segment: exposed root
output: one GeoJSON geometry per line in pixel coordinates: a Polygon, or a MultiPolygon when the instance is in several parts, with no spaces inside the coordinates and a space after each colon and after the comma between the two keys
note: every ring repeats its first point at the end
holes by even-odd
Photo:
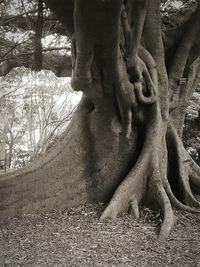
{"type": "Polygon", "coordinates": [[[182,164],[180,167],[180,182],[184,190],[183,196],[185,204],[188,205],[198,208],[200,207],[200,203],[197,201],[193,195],[193,194],[190,187],[189,180],[188,176],[184,169],[184,167],[182,164]]]}
{"type": "Polygon", "coordinates": [[[116,191],[108,205],[102,214],[101,219],[111,218],[112,219],[116,219],[117,215],[129,209],[132,214],[137,218],[139,217],[139,204],[142,200],[144,196],[146,190],[147,184],[147,176],[153,154],[153,149],[155,146],[155,138],[154,138],[157,134],[159,130],[159,126],[160,120],[159,113],[156,105],[154,106],[155,112],[155,116],[150,125],[147,129],[147,136],[144,143],[139,157],[135,165],[128,175],[120,185],[116,191]]]}
{"type": "MultiPolygon", "coordinates": [[[[75,90],[82,90],[93,103],[96,109],[100,102],[99,99],[114,96],[116,101],[114,106],[118,112],[121,123],[123,135],[129,140],[132,130],[132,124],[135,119],[137,127],[142,127],[146,134],[144,142],[137,161],[129,173],[120,184],[102,215],[100,219],[105,219],[109,218],[114,219],[120,214],[129,210],[137,219],[140,216],[139,205],[145,198],[146,194],[150,195],[151,191],[155,193],[153,198],[159,205],[163,214],[163,221],[160,232],[159,239],[162,240],[167,238],[174,224],[174,216],[172,205],[180,209],[195,212],[199,212],[196,208],[200,207],[199,203],[194,197],[190,187],[189,174],[192,183],[200,187],[200,168],[195,165],[193,161],[188,157],[176,132],[172,125],[168,125],[162,115],[160,108],[160,96],[158,90],[158,85],[159,81],[156,67],[153,57],[144,48],[140,46],[142,34],[146,16],[146,0],[137,1],[136,9],[138,12],[138,18],[135,22],[134,26],[129,24],[125,10],[121,10],[122,0],[109,0],[111,1],[93,2],[93,8],[97,14],[104,16],[105,24],[109,26],[104,36],[109,38],[101,38],[102,26],[99,19],[92,17],[90,19],[84,20],[87,16],[82,16],[82,21],[75,19],[76,41],[73,46],[73,67],[72,84],[75,90]],[[168,176],[173,166],[177,169],[177,174],[176,181],[180,190],[180,196],[176,196],[176,185],[170,185],[171,180],[168,176]],[[120,15],[124,35],[125,47],[121,47],[122,51],[119,48],[119,21],[120,15]],[[91,65],[96,58],[98,65],[104,69],[100,76],[91,65]],[[167,152],[171,147],[172,153],[168,155],[174,159],[167,159],[167,152]],[[102,78],[103,73],[103,81],[102,86],[98,87],[102,78]],[[110,23],[110,12],[113,16],[112,22],[110,23]],[[116,7],[114,10],[112,3],[116,2],[116,7]],[[168,141],[170,148],[165,145],[168,141]],[[135,109],[137,114],[132,115],[135,109]],[[108,12],[104,13],[104,7],[108,12]],[[97,78],[97,86],[94,85],[97,78]],[[97,48],[101,47],[100,52],[97,48]],[[126,58],[124,63],[123,56],[126,58]],[[98,39],[98,45],[95,44],[98,39]],[[93,91],[93,87],[97,89],[93,91]]],[[[85,5],[84,1],[77,1],[80,5],[76,5],[75,12],[84,13],[82,9],[85,5]]]]}
{"type": "Polygon", "coordinates": [[[186,211],[193,213],[199,213],[200,211],[195,208],[193,208],[189,206],[185,205],[179,201],[172,191],[171,186],[167,177],[168,173],[167,174],[168,170],[167,170],[169,166],[168,165],[170,164],[165,164],[166,162],[168,163],[168,153],[166,139],[166,135],[163,141],[163,150],[165,151],[164,154],[164,158],[163,162],[165,167],[164,167],[162,176],[162,180],[163,186],[170,201],[173,207],[174,207],[181,210],[186,211]]]}
{"type": "Polygon", "coordinates": [[[188,177],[189,181],[191,184],[199,194],[200,192],[200,167],[192,158],[188,153],[184,147],[183,144],[180,139],[178,135],[172,125],[170,127],[171,131],[172,130],[174,137],[176,140],[178,144],[180,150],[182,154],[183,156],[184,154],[184,162],[188,164],[188,177]]]}
{"type": "Polygon", "coordinates": [[[170,201],[164,188],[162,182],[158,165],[156,167],[152,151],[148,156],[142,158],[141,161],[137,162],[138,165],[134,169],[129,175],[123,182],[117,190],[114,195],[112,199],[103,213],[100,219],[105,219],[109,218],[114,219],[118,216],[117,215],[129,209],[131,214],[136,218],[139,218],[139,204],[144,196],[146,191],[145,189],[147,185],[147,177],[144,175],[148,173],[147,169],[153,169],[152,176],[151,174],[150,180],[154,187],[157,193],[155,199],[159,204],[162,210],[164,218],[161,228],[159,238],[161,241],[167,238],[174,224],[174,215],[170,201]],[[141,164],[139,167],[139,163],[141,164]]]}
{"type": "Polygon", "coordinates": [[[200,168],[195,161],[191,158],[190,159],[190,166],[189,171],[190,181],[192,186],[196,192],[200,193],[200,168]]]}
{"type": "MultiPolygon", "coordinates": [[[[137,206],[143,198],[146,187],[147,179],[146,174],[148,173],[148,169],[151,155],[152,154],[148,152],[153,148],[151,148],[152,142],[146,139],[143,146],[141,153],[133,169],[130,171],[128,175],[120,185],[116,191],[107,207],[103,213],[101,219],[111,218],[112,219],[116,219],[117,215],[125,211],[130,207],[132,210],[134,215],[138,216],[138,208],[137,206]]],[[[150,131],[151,134],[155,134],[154,130],[151,126],[150,131]]]]}
{"type": "Polygon", "coordinates": [[[185,203],[186,204],[198,208],[200,207],[200,203],[197,201],[193,195],[192,190],[191,192],[190,182],[193,183],[200,191],[200,168],[189,155],[187,151],[185,149],[178,135],[173,127],[174,126],[170,126],[169,131],[173,140],[174,144],[174,146],[176,149],[177,159],[179,167],[179,180],[183,190],[183,196],[185,203]]]}
{"type": "MultiPolygon", "coordinates": [[[[154,196],[156,203],[157,201],[162,211],[163,217],[164,218],[161,227],[159,235],[159,240],[163,240],[167,238],[171,231],[174,224],[174,215],[170,201],[163,185],[162,176],[163,171],[160,167],[160,163],[164,164],[166,159],[166,153],[165,149],[163,155],[163,159],[158,158],[159,152],[158,154],[159,149],[157,148],[158,149],[154,149],[154,153],[152,159],[151,158],[152,163],[151,166],[152,170],[152,174],[150,178],[150,182],[152,185],[156,193],[155,198],[154,196]]],[[[162,143],[164,139],[159,137],[162,143]]]]}
{"type": "Polygon", "coordinates": [[[130,203],[130,208],[129,213],[131,214],[137,219],[140,217],[139,204],[137,200],[135,199],[136,200],[131,200],[130,203]]]}
{"type": "Polygon", "coordinates": [[[199,176],[199,181],[200,179],[200,167],[190,156],[190,166],[193,171],[199,176]]]}
{"type": "Polygon", "coordinates": [[[145,179],[146,180],[145,176],[147,171],[149,159],[149,157],[148,153],[145,153],[146,149],[144,149],[135,166],[134,167],[125,179],[120,185],[116,191],[108,205],[104,211],[100,219],[104,219],[109,218],[114,219],[120,214],[125,211],[127,211],[129,207],[130,208],[133,215],[137,218],[139,217],[139,206],[138,206],[143,196],[145,189],[146,183],[145,179]]]}
{"type": "MultiPolygon", "coordinates": [[[[162,120],[159,115],[159,109],[155,108],[154,117],[147,128],[145,140],[139,157],[135,165],[124,180],[117,189],[111,200],[101,216],[101,219],[105,219],[109,218],[114,219],[120,214],[129,210],[132,215],[136,218],[140,217],[139,205],[144,200],[147,193],[156,192],[153,196],[154,201],[159,204],[163,215],[163,222],[160,229],[159,240],[163,240],[168,237],[173,227],[175,220],[174,212],[172,207],[182,210],[194,213],[200,213],[198,209],[200,206],[199,202],[195,199],[190,188],[188,173],[188,165],[185,164],[187,158],[183,151],[182,145],[175,131],[171,126],[167,127],[163,127],[162,120]],[[168,175],[167,170],[170,166],[167,155],[167,145],[166,140],[169,142],[173,149],[173,155],[178,171],[178,177],[177,177],[182,196],[181,200],[178,199],[172,189],[167,176],[168,175]],[[159,149],[162,143],[162,150],[159,149]]],[[[192,167],[196,168],[196,173],[200,169],[195,165],[192,167]]],[[[156,104],[154,107],[158,107],[156,104]]]]}
{"type": "MultiPolygon", "coordinates": [[[[189,166],[185,164],[185,160],[186,156],[188,157],[188,155],[184,155],[186,154],[186,151],[183,146],[178,136],[173,127],[170,127],[168,131],[169,137],[171,140],[173,146],[174,146],[177,160],[179,176],[177,177],[182,191],[183,203],[190,206],[197,208],[199,208],[200,207],[200,203],[195,199],[191,190],[189,181],[189,177],[188,173],[190,168],[190,164],[189,166]]],[[[195,166],[193,161],[193,166],[195,166]]],[[[195,164],[197,165],[196,167],[199,165],[195,164]]]]}
{"type": "Polygon", "coordinates": [[[157,193],[158,200],[162,210],[164,217],[159,236],[160,241],[161,240],[165,240],[169,235],[171,231],[174,224],[174,215],[170,201],[166,193],[159,176],[153,179],[154,183],[157,193]]]}
{"type": "Polygon", "coordinates": [[[163,179],[163,185],[165,190],[172,205],[176,208],[180,210],[181,210],[193,213],[200,213],[200,210],[196,209],[186,205],[182,204],[175,196],[172,191],[168,180],[166,176],[164,174],[163,179]]]}

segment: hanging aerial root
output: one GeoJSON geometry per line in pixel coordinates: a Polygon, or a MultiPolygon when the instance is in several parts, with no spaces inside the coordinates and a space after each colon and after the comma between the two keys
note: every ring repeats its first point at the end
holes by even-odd
{"type": "Polygon", "coordinates": [[[134,82],[134,87],[136,94],[137,101],[141,104],[145,104],[148,105],[152,104],[156,102],[156,96],[153,90],[150,90],[150,94],[149,96],[145,96],[143,92],[143,88],[142,83],[138,82],[136,82],[135,84],[134,82]]]}
{"type": "Polygon", "coordinates": [[[143,65],[143,69],[142,73],[145,81],[146,83],[146,87],[148,92],[148,96],[145,96],[143,92],[143,87],[141,82],[138,82],[134,83],[134,87],[135,89],[137,99],[140,104],[152,104],[156,102],[158,95],[156,88],[156,87],[153,82],[151,78],[148,70],[145,64],[141,64],[143,65]]]}

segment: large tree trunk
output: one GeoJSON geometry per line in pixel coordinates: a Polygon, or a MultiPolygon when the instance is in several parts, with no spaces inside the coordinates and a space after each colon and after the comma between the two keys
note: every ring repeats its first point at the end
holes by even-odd
{"type": "MultiPolygon", "coordinates": [[[[92,106],[86,99],[82,99],[78,109],[74,115],[72,121],[64,134],[48,153],[40,158],[30,166],[4,175],[0,176],[0,188],[1,192],[0,197],[0,211],[1,217],[5,217],[35,212],[41,210],[75,206],[84,203],[99,201],[107,201],[112,195],[114,191],[128,171],[133,162],[133,151],[129,143],[123,144],[120,140],[119,132],[117,132],[111,108],[105,111],[104,115],[94,111],[92,106]]],[[[136,139],[132,141],[133,146],[136,139]]]]}
{"type": "MultiPolygon", "coordinates": [[[[135,0],[128,0],[124,8],[122,0],[110,0],[106,1],[90,0],[79,0],[63,2],[63,9],[57,5],[55,0],[48,0],[49,5],[58,17],[65,25],[69,33],[73,33],[74,28],[72,53],[73,63],[72,85],[74,89],[83,91],[83,98],[71,123],[61,139],[48,155],[26,169],[2,176],[0,184],[1,192],[1,214],[5,216],[13,214],[36,211],[40,209],[61,208],[88,202],[101,201],[105,202],[110,201],[100,218],[115,218],[123,212],[129,210],[135,217],[139,217],[139,207],[150,198],[160,206],[164,217],[160,233],[160,239],[167,238],[174,222],[173,207],[193,212],[198,212],[199,204],[195,199],[190,188],[190,182],[200,187],[200,169],[189,156],[183,146],[180,138],[185,110],[189,97],[197,84],[199,69],[199,62],[194,60],[199,56],[198,52],[190,58],[190,53],[195,45],[194,38],[199,32],[200,26],[198,22],[199,10],[194,14],[194,18],[187,23],[193,23],[193,29],[188,42],[175,48],[167,47],[169,57],[174,60],[167,62],[168,68],[166,68],[165,53],[162,39],[161,24],[159,13],[159,1],[135,0]],[[65,20],[65,12],[69,12],[74,6],[74,21],[69,17],[65,20]],[[180,88],[180,80],[187,83],[180,88]]],[[[183,34],[187,33],[187,26],[183,34]]]]}

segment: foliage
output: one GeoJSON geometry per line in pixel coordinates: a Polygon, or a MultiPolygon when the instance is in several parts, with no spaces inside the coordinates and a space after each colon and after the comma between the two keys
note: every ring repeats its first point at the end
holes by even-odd
{"type": "Polygon", "coordinates": [[[187,109],[186,118],[185,117],[184,133],[183,138],[184,144],[187,149],[189,153],[198,164],[200,164],[200,87],[198,87],[197,91],[194,93],[192,98],[190,101],[190,105],[187,109]]]}
{"type": "Polygon", "coordinates": [[[42,66],[46,69],[51,69],[48,63],[49,56],[47,52],[52,52],[57,55],[68,56],[70,49],[69,39],[63,35],[64,30],[55,18],[43,4],[42,14],[44,22],[41,29],[37,29],[37,18],[39,10],[37,1],[31,1],[23,0],[17,1],[13,0],[11,1],[1,1],[0,6],[1,15],[0,16],[0,76],[7,74],[13,67],[22,66],[33,68],[34,64],[33,57],[34,53],[37,53],[38,48],[36,44],[36,39],[38,35],[37,30],[40,30],[42,33],[38,40],[42,48],[42,54],[40,54],[41,60],[45,61],[42,66]]]}
{"type": "MultiPolygon", "coordinates": [[[[36,49],[35,46],[36,26],[39,6],[37,1],[20,0],[0,1],[1,18],[0,23],[0,76],[8,73],[7,76],[1,78],[0,99],[1,108],[0,112],[1,122],[0,128],[4,131],[0,135],[2,142],[0,145],[0,159],[2,164],[6,156],[6,164],[8,168],[22,167],[43,153],[54,139],[61,133],[68,123],[71,117],[71,113],[77,103],[69,85],[69,78],[63,79],[57,79],[53,73],[48,71],[42,71],[38,73],[31,72],[29,69],[23,68],[12,69],[18,66],[33,67],[33,54],[36,49]],[[5,147],[8,155],[5,155],[5,147]]],[[[43,12],[44,23],[42,30],[41,42],[43,50],[43,68],[52,70],[59,76],[65,75],[70,73],[71,69],[69,61],[69,54],[70,44],[68,38],[60,34],[63,30],[60,24],[45,6],[43,6],[43,12]]]]}
{"type": "Polygon", "coordinates": [[[6,125],[3,126],[6,128],[7,160],[7,165],[12,168],[21,167],[36,158],[41,154],[45,152],[49,145],[52,143],[56,136],[60,135],[68,124],[70,120],[73,111],[79,98],[79,94],[74,94],[69,84],[70,80],[69,78],[56,78],[52,72],[46,71],[42,71],[38,73],[32,72],[28,69],[22,68],[16,68],[1,80],[1,99],[1,110],[0,115],[5,116],[6,118],[6,125]]]}

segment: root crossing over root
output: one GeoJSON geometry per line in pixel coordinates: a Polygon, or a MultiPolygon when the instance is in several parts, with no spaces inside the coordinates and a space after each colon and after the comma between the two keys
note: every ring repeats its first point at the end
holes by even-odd
{"type": "Polygon", "coordinates": [[[185,165],[186,158],[189,158],[174,128],[170,124],[163,127],[163,123],[161,117],[159,107],[157,104],[153,104],[152,106],[153,114],[152,119],[147,128],[144,143],[137,161],[132,169],[119,186],[113,196],[103,213],[100,219],[105,219],[109,218],[114,219],[120,214],[129,210],[132,215],[136,218],[139,218],[140,214],[139,209],[140,204],[144,201],[145,197],[153,191],[154,195],[153,200],[160,206],[163,216],[163,220],[160,231],[159,238],[161,240],[167,239],[173,227],[175,220],[173,209],[173,207],[183,210],[195,213],[199,213],[200,204],[195,198],[191,190],[189,180],[191,179],[197,185],[199,185],[199,178],[198,174],[200,169],[194,162],[190,160],[190,164],[185,165]],[[169,142],[173,148],[173,155],[176,162],[178,176],[176,177],[178,186],[180,186],[182,194],[180,199],[172,189],[170,182],[170,179],[168,170],[172,167],[170,164],[168,149],[169,142]]]}

